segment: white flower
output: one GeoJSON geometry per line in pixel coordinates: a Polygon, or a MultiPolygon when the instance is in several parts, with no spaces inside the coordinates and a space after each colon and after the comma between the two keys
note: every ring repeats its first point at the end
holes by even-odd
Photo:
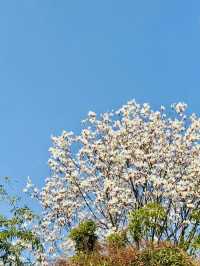
{"type": "Polygon", "coordinates": [[[96,116],[96,113],[92,111],[89,111],[88,114],[88,116],[96,116]]]}
{"type": "Polygon", "coordinates": [[[173,104],[172,106],[178,114],[184,113],[187,107],[187,104],[186,104],[182,102],[183,103],[179,102],[181,103],[173,104]]]}

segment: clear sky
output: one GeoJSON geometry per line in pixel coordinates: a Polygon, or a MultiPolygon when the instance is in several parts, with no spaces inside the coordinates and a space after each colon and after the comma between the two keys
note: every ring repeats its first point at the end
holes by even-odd
{"type": "Polygon", "coordinates": [[[181,101],[187,102],[191,110],[200,114],[200,73],[200,1],[172,0],[128,0],[124,1],[112,0],[91,1],[85,0],[68,1],[64,0],[13,0],[0,2],[0,149],[0,176],[10,176],[19,181],[19,185],[24,184],[28,174],[39,187],[49,172],[47,164],[48,156],[48,149],[51,144],[50,139],[51,134],[60,134],[63,129],[78,132],[80,128],[80,122],[90,110],[101,112],[117,108],[128,100],[134,98],[140,102],[149,102],[155,108],[162,104],[169,105],[174,102],[181,101]]]}

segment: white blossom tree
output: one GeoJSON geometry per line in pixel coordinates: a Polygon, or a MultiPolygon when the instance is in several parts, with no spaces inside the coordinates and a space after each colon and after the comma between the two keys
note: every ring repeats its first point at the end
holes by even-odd
{"type": "MultiPolygon", "coordinates": [[[[170,239],[176,243],[181,237],[191,237],[191,229],[193,236],[198,234],[200,217],[196,211],[196,219],[192,210],[198,210],[200,202],[200,119],[194,114],[187,116],[185,113],[187,105],[183,103],[174,104],[171,111],[166,111],[163,106],[157,111],[153,111],[148,104],[139,105],[136,101],[131,101],[115,112],[103,113],[99,117],[93,112],[89,112],[87,119],[83,121],[83,129],[78,136],[70,132],[64,131],[59,137],[52,137],[53,145],[50,149],[51,156],[49,160],[49,166],[52,174],[46,180],[45,186],[39,194],[35,192],[39,197],[44,211],[43,216],[42,228],[45,240],[55,244],[63,235],[82,220],[86,218],[94,219],[100,230],[104,235],[113,230],[118,231],[127,226],[129,212],[142,207],[151,202],[160,204],[167,210],[167,218],[164,225],[169,225],[162,235],[163,239],[170,239]]],[[[29,180],[28,187],[34,188],[29,180]]],[[[51,247],[50,251],[54,252],[51,247]]]]}

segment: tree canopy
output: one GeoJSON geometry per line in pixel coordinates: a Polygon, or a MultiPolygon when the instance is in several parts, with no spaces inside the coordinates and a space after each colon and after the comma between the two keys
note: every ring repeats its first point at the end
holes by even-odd
{"type": "MultiPolygon", "coordinates": [[[[50,252],[55,253],[57,248],[62,248],[61,241],[73,227],[85,219],[92,219],[98,227],[98,235],[103,238],[111,233],[122,230],[128,226],[129,214],[140,209],[145,210],[136,213],[138,219],[144,211],[148,214],[148,209],[143,209],[149,203],[160,208],[154,210],[160,212],[161,226],[159,234],[153,234],[163,240],[169,240],[176,244],[182,242],[183,246],[190,248],[187,244],[190,239],[199,239],[199,214],[198,210],[200,202],[200,119],[196,114],[187,115],[186,111],[187,105],[183,103],[173,104],[170,110],[166,110],[162,105],[158,111],[153,111],[148,103],[140,105],[132,100],[116,111],[99,115],[90,111],[87,117],[83,122],[82,132],[78,135],[64,130],[60,136],[52,137],[53,144],[50,150],[49,166],[52,174],[46,178],[45,186],[38,192],[29,179],[27,186],[39,200],[43,209],[43,219],[41,225],[43,235],[50,252]]],[[[148,216],[147,221],[152,217],[148,216]]]]}

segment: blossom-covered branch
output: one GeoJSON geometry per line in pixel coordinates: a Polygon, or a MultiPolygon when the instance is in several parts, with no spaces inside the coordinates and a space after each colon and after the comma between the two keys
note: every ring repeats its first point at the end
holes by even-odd
{"type": "Polygon", "coordinates": [[[129,212],[143,207],[150,202],[160,204],[167,210],[167,217],[163,223],[163,227],[159,239],[171,239],[175,242],[182,238],[191,237],[190,232],[195,235],[199,226],[192,217],[193,209],[198,209],[200,202],[200,120],[196,115],[185,116],[186,104],[180,103],[172,105],[172,111],[171,116],[162,105],[159,111],[153,111],[147,103],[140,105],[134,101],[130,101],[115,112],[101,114],[98,118],[95,112],[89,112],[80,135],[75,135],[71,132],[64,131],[59,137],[52,137],[53,145],[50,149],[51,156],[49,160],[49,166],[51,170],[51,176],[46,179],[45,185],[39,195],[44,212],[43,225],[45,239],[53,243],[59,240],[71,228],[85,218],[94,220],[97,224],[101,233],[106,234],[113,230],[118,231],[127,226],[129,212]],[[165,226],[170,223],[170,227],[165,226]]]}

